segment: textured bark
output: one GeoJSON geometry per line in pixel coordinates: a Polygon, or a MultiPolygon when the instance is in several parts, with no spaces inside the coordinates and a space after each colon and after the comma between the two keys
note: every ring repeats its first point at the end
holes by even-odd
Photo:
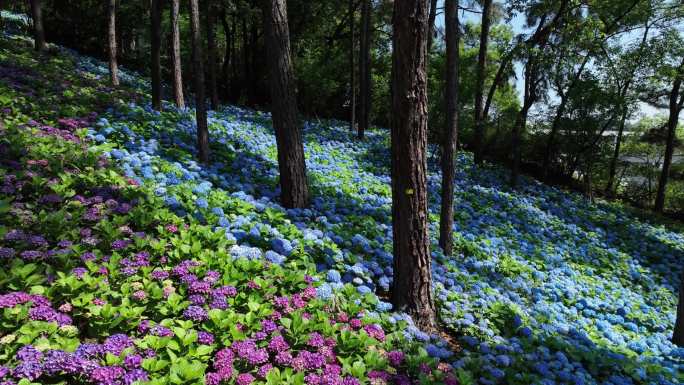
{"type": "Polygon", "coordinates": [[[198,0],[190,0],[190,9],[191,13],[190,18],[191,23],[192,45],[193,75],[193,81],[194,85],[196,110],[198,159],[203,163],[207,163],[209,159],[209,137],[207,123],[207,117],[205,97],[204,74],[202,48],[202,40],[201,36],[198,0]]]}
{"type": "Polygon", "coordinates": [[[356,99],[355,58],[355,16],[356,12],[354,0],[349,0],[348,4],[349,8],[350,48],[349,54],[350,64],[350,112],[350,130],[355,131],[356,115],[356,99]]]}
{"type": "Polygon", "coordinates": [[[36,51],[43,51],[46,47],[46,43],[45,34],[42,15],[42,0],[30,0],[33,24],[34,40],[34,47],[36,51]]]}
{"type": "Polygon", "coordinates": [[[512,131],[511,148],[511,153],[512,159],[510,184],[513,188],[517,187],[519,174],[519,167],[521,160],[521,137],[526,127],[527,119],[529,111],[535,100],[536,84],[536,76],[533,63],[527,62],[525,72],[525,93],[522,107],[517,117],[512,131]]]}
{"type": "Polygon", "coordinates": [[[369,129],[371,104],[371,50],[372,28],[372,7],[371,0],[363,0],[362,9],[362,26],[360,46],[359,69],[360,92],[359,109],[358,138],[363,139],[365,131],[369,129]]]}
{"type": "MultiPolygon", "coordinates": [[[[659,180],[654,209],[657,212],[663,212],[664,208],[666,191],[674,150],[676,137],[676,130],[678,123],[679,114],[681,110],[681,104],[678,100],[680,96],[680,92],[683,76],[684,78],[684,58],[680,65],[678,73],[673,83],[669,98],[669,115],[667,127],[667,139],[663,164],[659,180]]],[[[684,95],[681,97],[684,99],[684,95]]]]}
{"type": "Polygon", "coordinates": [[[295,84],[290,50],[289,31],[286,4],[286,0],[263,0],[264,23],[267,34],[267,47],[270,76],[272,115],[277,144],[281,192],[281,202],[286,208],[304,207],[308,205],[308,190],[304,150],[303,151],[302,134],[297,119],[295,84]]]}
{"type": "Polygon", "coordinates": [[[475,126],[474,149],[474,159],[477,164],[482,163],[482,146],[484,134],[483,99],[483,95],[488,44],[491,14],[492,0],[484,0],[481,25],[480,41],[476,74],[475,98],[474,105],[474,120],[475,126]]]}
{"type": "Polygon", "coordinates": [[[151,75],[152,97],[152,107],[156,110],[161,110],[161,19],[162,9],[161,0],[151,0],[151,75]]]}
{"type": "Polygon", "coordinates": [[[427,60],[428,20],[429,5],[427,0],[394,1],[392,51],[392,85],[391,162],[394,276],[392,294],[392,301],[396,310],[406,312],[411,315],[418,326],[427,329],[434,329],[437,322],[431,287],[431,257],[429,249],[426,173],[426,155],[428,112],[426,64],[427,60]]]}
{"type": "Polygon", "coordinates": [[[672,342],[676,345],[680,347],[684,347],[684,270],[681,276],[679,291],[679,295],[676,320],[673,333],[672,342]]]}
{"type": "Polygon", "coordinates": [[[429,54],[432,48],[433,43],[436,32],[435,29],[435,24],[437,8],[437,0],[431,0],[430,5],[428,23],[428,42],[427,49],[429,54]]]}
{"type": "Polygon", "coordinates": [[[171,0],[171,19],[172,41],[171,47],[172,70],[174,96],[175,102],[178,108],[184,108],[185,106],[183,87],[182,69],[181,60],[180,41],[179,18],[179,0],[171,0]]]}
{"type": "MultiPolygon", "coordinates": [[[[109,66],[110,77],[112,85],[117,86],[119,85],[118,73],[117,54],[116,20],[116,0],[109,0],[108,5],[108,44],[109,66]]],[[[38,44],[38,40],[36,40],[36,44],[38,44]]],[[[40,28],[42,29],[42,24],[40,28]]]]}
{"type": "Polygon", "coordinates": [[[216,110],[219,105],[219,101],[217,83],[217,55],[215,35],[215,26],[216,14],[214,1],[208,0],[206,1],[207,11],[207,15],[206,19],[207,23],[207,45],[209,66],[208,70],[209,78],[209,88],[211,104],[211,109],[216,110]]]}
{"type": "Polygon", "coordinates": [[[459,45],[460,31],[458,15],[458,0],[445,0],[446,53],[447,60],[446,91],[446,102],[447,120],[446,133],[442,148],[442,181],[439,243],[445,255],[451,255],[453,246],[453,234],[454,212],[453,204],[454,198],[454,183],[455,175],[454,155],[456,151],[458,130],[458,101],[459,93],[458,86],[459,80],[458,73],[460,64],[459,51],[459,45]]]}

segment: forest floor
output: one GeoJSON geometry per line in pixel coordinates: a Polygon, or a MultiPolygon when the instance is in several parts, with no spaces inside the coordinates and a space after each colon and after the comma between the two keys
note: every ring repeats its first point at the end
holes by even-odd
{"type": "Polygon", "coordinates": [[[148,80],[122,70],[122,88],[109,87],[106,64],[54,46],[45,55],[32,52],[30,39],[6,35],[0,39],[0,106],[5,127],[0,144],[2,188],[0,257],[8,261],[0,267],[0,379],[113,384],[149,379],[154,383],[250,383],[335,384],[376,383],[583,384],[675,384],[684,382],[684,351],[670,343],[684,250],[684,234],[667,225],[645,221],[618,204],[588,203],[583,197],[524,178],[516,191],[506,185],[508,171],[494,166],[474,167],[469,153],[458,154],[455,219],[456,256],[442,256],[437,246],[440,177],[435,148],[430,147],[429,184],[434,288],[441,322],[463,348],[455,354],[441,336],[424,334],[382,300],[392,281],[389,139],[386,130],[370,130],[365,141],[356,141],[343,121],[304,122],[305,149],[313,201],[308,209],[286,210],[279,206],[275,142],[269,114],[228,105],[209,113],[212,161],[208,166],[195,163],[195,112],[165,104],[163,113],[150,109],[148,80]]]}

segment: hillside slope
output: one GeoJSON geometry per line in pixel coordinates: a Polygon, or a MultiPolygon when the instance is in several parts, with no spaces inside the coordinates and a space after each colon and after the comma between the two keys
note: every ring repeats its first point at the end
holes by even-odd
{"type": "MultiPolygon", "coordinates": [[[[0,269],[0,307],[4,308],[0,357],[11,369],[0,372],[6,378],[36,377],[40,381],[89,381],[97,383],[128,383],[145,377],[156,383],[192,383],[206,377],[207,384],[229,379],[243,384],[268,372],[267,383],[406,383],[410,378],[431,383],[469,383],[468,372],[481,384],[671,384],[683,382],[684,352],[669,343],[684,245],[682,234],[638,220],[616,205],[589,204],[580,197],[525,179],[517,191],[508,190],[504,171],[494,167],[474,168],[467,153],[459,157],[455,230],[459,255],[447,258],[436,251],[437,228],[432,228],[435,284],[441,321],[459,338],[463,350],[455,355],[439,337],[423,334],[373,294],[385,295],[392,278],[388,135],[372,130],[364,142],[357,142],[341,122],[305,122],[305,150],[314,200],[308,210],[283,210],[277,203],[277,163],[269,114],[229,106],[209,113],[213,163],[205,167],[194,162],[194,112],[166,105],[163,114],[150,110],[144,79],[126,73],[124,90],[115,91],[106,86],[106,65],[65,51],[38,59],[21,37],[4,37],[0,53],[0,102],[6,127],[2,155],[4,214],[3,256],[11,262],[0,269]],[[87,129],[87,138],[77,136],[79,128],[87,129]]],[[[431,211],[439,208],[439,177],[434,154],[430,166],[431,211]]]]}

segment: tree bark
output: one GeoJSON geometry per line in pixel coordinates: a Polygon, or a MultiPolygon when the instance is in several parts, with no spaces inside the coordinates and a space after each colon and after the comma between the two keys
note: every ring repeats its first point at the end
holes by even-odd
{"type": "Polygon", "coordinates": [[[264,0],[263,5],[264,22],[267,33],[267,47],[270,71],[270,77],[272,112],[272,116],[277,145],[281,192],[281,202],[285,208],[299,208],[308,206],[308,188],[306,172],[305,157],[302,140],[302,134],[297,119],[295,84],[292,62],[290,52],[289,29],[287,15],[286,0],[264,0]]]}
{"type": "Polygon", "coordinates": [[[358,132],[357,134],[359,139],[363,139],[365,131],[369,129],[371,102],[371,50],[372,28],[372,7],[371,0],[363,0],[362,11],[362,29],[360,45],[359,70],[360,89],[359,114],[358,132]]]}
{"type": "Polygon", "coordinates": [[[680,347],[684,347],[684,270],[681,276],[679,291],[679,296],[677,309],[677,313],[672,342],[676,345],[680,347]]]}
{"type": "Polygon", "coordinates": [[[46,42],[42,14],[42,0],[30,0],[33,24],[34,40],[34,47],[36,51],[41,51],[45,50],[46,46],[46,42]]]}
{"type": "Polygon", "coordinates": [[[195,95],[197,131],[197,137],[198,141],[197,145],[199,161],[203,163],[208,163],[209,159],[209,139],[205,98],[204,71],[203,65],[202,44],[198,0],[190,0],[192,44],[193,74],[193,79],[195,95]]]}
{"type": "Polygon", "coordinates": [[[484,0],[482,11],[482,15],[480,41],[476,74],[476,78],[474,110],[475,133],[474,142],[474,159],[477,164],[481,164],[482,160],[482,146],[484,134],[483,99],[483,93],[486,74],[485,74],[489,35],[491,15],[492,0],[484,0]]]}
{"type": "Polygon", "coordinates": [[[355,16],[356,12],[354,0],[349,0],[348,4],[349,8],[350,49],[349,53],[350,65],[350,111],[349,109],[350,117],[350,130],[355,131],[356,115],[356,99],[355,58],[355,16]]]}
{"type": "Polygon", "coordinates": [[[171,56],[172,60],[173,84],[175,102],[178,108],[185,108],[185,105],[183,89],[182,68],[181,61],[180,40],[179,17],[179,0],[172,0],[171,7],[171,18],[172,40],[171,56]]]}
{"type": "Polygon", "coordinates": [[[429,15],[428,22],[428,46],[427,44],[428,56],[431,51],[435,35],[435,24],[437,8],[437,0],[431,0],[430,5],[429,15]]]}
{"type": "Polygon", "coordinates": [[[530,58],[526,64],[525,69],[525,77],[523,105],[517,117],[512,131],[511,148],[512,159],[510,184],[512,188],[517,188],[519,173],[519,168],[521,160],[521,136],[525,129],[529,111],[536,99],[536,89],[537,75],[535,67],[535,58],[530,58]]]}
{"type": "Polygon", "coordinates": [[[454,211],[453,205],[454,197],[454,183],[455,175],[454,155],[456,150],[458,130],[458,100],[459,92],[458,88],[460,59],[459,48],[460,29],[458,15],[458,0],[445,0],[446,55],[447,59],[446,92],[447,130],[443,143],[442,152],[442,182],[439,243],[445,255],[451,255],[453,246],[453,233],[454,211]]]}
{"type": "Polygon", "coordinates": [[[666,189],[673,156],[676,137],[676,130],[678,123],[679,114],[681,110],[681,106],[678,100],[680,96],[680,91],[682,80],[684,76],[684,58],[678,69],[669,98],[669,115],[667,127],[667,139],[663,164],[659,180],[654,209],[657,212],[662,213],[664,209],[666,189]]]}
{"type": "MultiPolygon", "coordinates": [[[[119,86],[117,55],[116,19],[116,0],[109,0],[108,5],[108,43],[109,65],[110,78],[112,85],[119,86]]],[[[36,48],[38,45],[38,40],[36,40],[36,48]]],[[[41,25],[40,29],[42,29],[42,20],[41,25]]],[[[43,47],[44,45],[44,39],[43,41],[43,47]]],[[[37,7],[40,9],[40,6],[37,7]]],[[[40,13],[39,9],[38,13],[40,13]]]]}
{"type": "Polygon", "coordinates": [[[151,75],[152,97],[152,106],[155,110],[160,111],[162,107],[161,104],[161,19],[162,9],[161,0],[151,0],[151,75]]]}
{"type": "Polygon", "coordinates": [[[215,23],[216,17],[215,13],[216,11],[214,2],[210,0],[206,0],[207,14],[206,20],[207,24],[207,44],[209,67],[209,86],[211,105],[212,110],[218,109],[219,104],[219,100],[217,84],[217,53],[215,35],[215,23]]]}
{"type": "Polygon", "coordinates": [[[233,58],[232,56],[233,36],[233,29],[228,20],[228,16],[223,8],[221,15],[221,21],[223,26],[226,43],[226,47],[224,55],[224,59],[222,67],[222,73],[224,92],[224,97],[229,98],[231,94],[230,90],[231,88],[231,66],[233,58]]]}
{"type": "Polygon", "coordinates": [[[410,314],[418,326],[425,329],[434,329],[437,321],[431,286],[431,257],[429,249],[426,172],[426,155],[428,115],[426,66],[427,60],[427,44],[429,32],[428,19],[429,7],[428,0],[394,1],[392,51],[392,105],[394,114],[391,125],[391,164],[394,274],[392,300],[396,310],[410,314]]]}

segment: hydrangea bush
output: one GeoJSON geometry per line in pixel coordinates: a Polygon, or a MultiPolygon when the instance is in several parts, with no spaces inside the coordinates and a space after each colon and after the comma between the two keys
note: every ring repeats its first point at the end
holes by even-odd
{"type": "Polygon", "coordinates": [[[144,79],[127,72],[128,86],[114,91],[106,86],[105,65],[64,50],[39,62],[19,37],[0,51],[0,103],[6,110],[3,149],[3,236],[1,257],[8,261],[0,270],[0,305],[3,309],[0,376],[7,381],[78,381],[107,384],[147,381],[154,383],[382,384],[386,383],[573,384],[674,384],[683,382],[684,351],[669,343],[684,245],[682,233],[642,219],[620,205],[589,204],[580,197],[527,179],[514,192],[505,186],[505,171],[491,166],[475,168],[468,154],[460,154],[456,190],[455,231],[458,255],[442,256],[436,244],[440,178],[435,148],[430,148],[429,179],[434,287],[441,320],[460,343],[458,353],[443,338],[417,330],[408,316],[392,313],[391,305],[383,301],[392,282],[389,136],[381,130],[370,131],[365,142],[356,142],[341,122],[304,122],[305,148],[313,198],[311,208],[286,210],[279,206],[275,144],[269,114],[230,106],[208,113],[214,158],[209,166],[195,163],[195,112],[166,105],[162,113],[150,109],[144,79]]]}

